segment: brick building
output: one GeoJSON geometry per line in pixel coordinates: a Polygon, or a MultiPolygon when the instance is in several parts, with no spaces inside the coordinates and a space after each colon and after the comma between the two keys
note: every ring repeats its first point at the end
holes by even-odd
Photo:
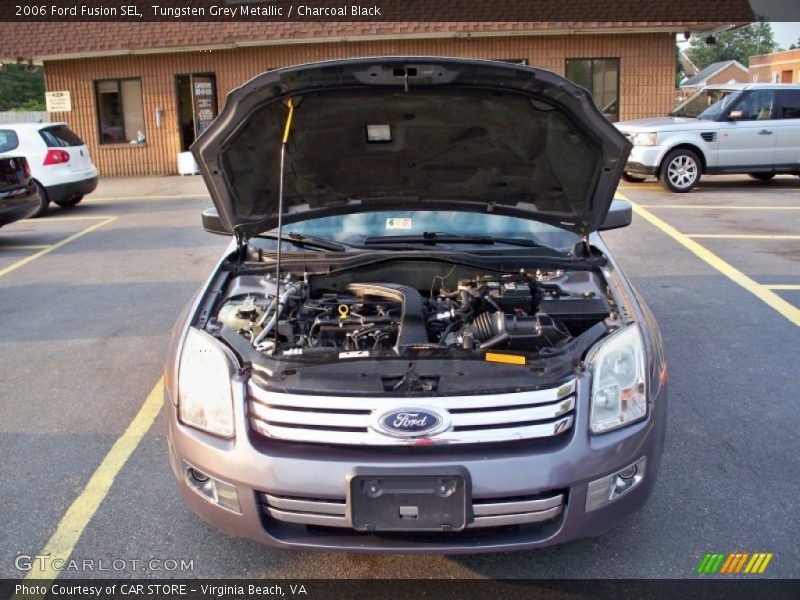
{"type": "Polygon", "coordinates": [[[750,58],[750,68],[753,82],[792,83],[800,83],[800,48],[754,56],[750,58]]]}
{"type": "Polygon", "coordinates": [[[739,83],[748,83],[750,80],[750,74],[748,68],[735,60],[727,60],[713,63],[681,82],[680,88],[687,96],[708,85],[718,84],[739,83]]]}
{"type": "Polygon", "coordinates": [[[557,72],[588,88],[607,117],[613,121],[662,115],[674,108],[675,34],[688,31],[698,35],[744,24],[696,22],[458,22],[337,22],[273,23],[168,22],[0,23],[0,60],[31,60],[44,65],[47,91],[69,92],[70,112],[51,112],[51,120],[66,121],[88,143],[95,163],[104,176],[177,173],[177,157],[215,117],[229,91],[263,71],[293,64],[347,57],[389,55],[439,55],[518,61],[557,72]],[[145,143],[131,143],[144,134],[145,143]]]}

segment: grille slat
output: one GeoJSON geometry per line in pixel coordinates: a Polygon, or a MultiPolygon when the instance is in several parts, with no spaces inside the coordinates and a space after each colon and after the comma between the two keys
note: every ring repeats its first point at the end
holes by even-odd
{"type": "Polygon", "coordinates": [[[370,411],[376,408],[387,407],[395,403],[404,401],[412,405],[421,403],[444,409],[459,409],[493,407],[509,407],[517,405],[529,405],[553,403],[574,393],[576,382],[574,379],[556,388],[491,395],[447,396],[434,396],[407,398],[403,399],[395,396],[371,397],[347,396],[305,395],[270,391],[260,387],[251,380],[248,391],[251,398],[265,405],[277,407],[294,407],[305,410],[322,409],[330,409],[354,411],[370,411]]]}
{"type": "Polygon", "coordinates": [[[574,418],[576,381],[572,380],[557,388],[504,394],[459,396],[434,396],[402,398],[392,396],[378,397],[312,396],[267,391],[250,382],[249,387],[249,416],[251,425],[256,432],[267,437],[296,442],[362,446],[395,446],[400,445],[493,443],[550,437],[560,434],[572,426],[574,418]],[[405,406],[431,408],[447,414],[449,425],[448,430],[429,437],[391,437],[375,429],[375,421],[384,411],[405,406]]]}
{"type": "Polygon", "coordinates": [[[465,431],[448,431],[431,438],[418,439],[414,438],[394,438],[385,436],[370,429],[360,432],[345,431],[341,429],[333,430],[312,429],[274,425],[253,419],[252,424],[256,431],[268,437],[305,443],[318,443],[339,445],[372,446],[412,445],[423,443],[430,444],[459,444],[496,443],[515,440],[532,439],[555,436],[569,429],[573,422],[573,417],[569,415],[552,422],[518,427],[504,427],[496,429],[473,429],[465,431]]]}
{"type": "MultiPolygon", "coordinates": [[[[517,525],[548,521],[563,513],[565,495],[560,493],[552,496],[519,500],[505,501],[501,499],[477,500],[473,503],[474,520],[467,528],[479,528],[517,525]]],[[[352,528],[346,516],[346,500],[317,500],[281,497],[270,494],[260,493],[263,508],[268,516],[280,521],[297,524],[345,528],[352,528]]]]}

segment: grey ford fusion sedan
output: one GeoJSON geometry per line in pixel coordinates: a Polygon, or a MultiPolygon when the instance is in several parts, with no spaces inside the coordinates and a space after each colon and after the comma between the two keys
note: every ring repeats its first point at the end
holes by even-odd
{"type": "Polygon", "coordinates": [[[660,334],[652,315],[620,270],[597,232],[630,224],[631,206],[613,197],[631,145],[596,109],[588,92],[550,71],[496,62],[442,58],[400,57],[335,61],[275,70],[258,76],[230,94],[219,117],[191,148],[216,206],[202,213],[205,230],[232,237],[229,247],[176,325],[166,366],[165,401],[170,461],[187,504],[202,518],[229,534],[283,547],[357,551],[457,553],[534,548],[601,533],[628,519],[650,495],[660,461],[666,418],[666,367],[660,334]]]}

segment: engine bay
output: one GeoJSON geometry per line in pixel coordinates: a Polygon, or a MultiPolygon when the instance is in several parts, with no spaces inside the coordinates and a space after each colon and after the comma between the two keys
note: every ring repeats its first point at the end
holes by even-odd
{"type": "Polygon", "coordinates": [[[616,308],[601,275],[591,270],[546,270],[503,272],[482,270],[463,265],[449,265],[436,261],[394,261],[383,265],[319,274],[289,272],[278,281],[273,272],[233,276],[206,327],[212,334],[225,330],[237,334],[252,351],[263,357],[321,358],[336,359],[418,356],[422,351],[441,356],[448,353],[459,357],[480,356],[488,351],[532,355],[552,353],[603,320],[616,318],[616,308]]]}

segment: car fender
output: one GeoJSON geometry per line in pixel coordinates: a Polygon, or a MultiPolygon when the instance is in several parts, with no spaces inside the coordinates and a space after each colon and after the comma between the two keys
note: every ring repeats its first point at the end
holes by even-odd
{"type": "Polygon", "coordinates": [[[680,146],[691,146],[700,154],[700,158],[704,163],[705,168],[717,166],[718,128],[712,123],[712,127],[689,131],[668,131],[658,133],[658,142],[661,152],[659,152],[658,165],[660,167],[666,155],[672,150],[680,146]],[[717,134],[717,138],[712,142],[706,142],[701,136],[701,132],[713,131],[717,134]]]}

